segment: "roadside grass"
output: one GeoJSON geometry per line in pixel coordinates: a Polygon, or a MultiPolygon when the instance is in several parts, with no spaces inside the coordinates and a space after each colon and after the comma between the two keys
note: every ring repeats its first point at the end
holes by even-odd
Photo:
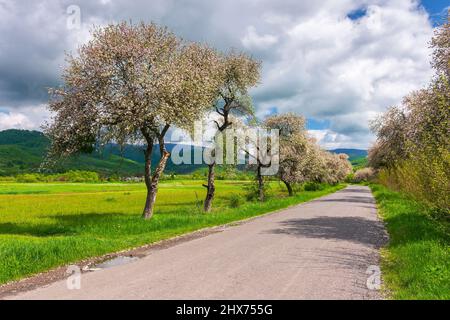
{"type": "Polygon", "coordinates": [[[205,191],[201,181],[177,181],[161,183],[156,204],[154,218],[149,221],[142,220],[140,216],[145,199],[145,188],[143,184],[0,184],[0,284],[15,280],[62,265],[101,255],[151,243],[207,227],[215,226],[252,217],[310,200],[337,191],[345,185],[329,187],[319,191],[299,192],[295,197],[286,197],[283,187],[279,183],[271,182],[271,197],[264,203],[246,201],[244,195],[245,191],[243,187],[248,182],[230,181],[217,181],[217,195],[214,212],[207,214],[202,213],[199,201],[203,199],[205,191]]]}
{"type": "Polygon", "coordinates": [[[435,215],[427,208],[404,195],[390,190],[380,185],[370,185],[377,201],[380,213],[386,224],[390,237],[390,244],[382,251],[382,264],[383,278],[388,292],[393,299],[450,299],[450,224],[449,217],[435,215]]]}

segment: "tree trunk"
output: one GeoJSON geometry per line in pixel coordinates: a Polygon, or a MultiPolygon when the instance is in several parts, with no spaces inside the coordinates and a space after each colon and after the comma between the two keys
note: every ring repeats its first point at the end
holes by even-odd
{"type": "MultiPolygon", "coordinates": [[[[146,174],[147,198],[143,214],[143,219],[150,219],[153,215],[153,211],[157,193],[159,180],[166,166],[168,160],[171,154],[164,149],[158,164],[152,177],[147,177],[147,171],[146,174]]],[[[146,170],[147,168],[147,158],[146,160],[146,170]]],[[[151,158],[149,161],[151,162],[151,158]]]]}
{"type": "Polygon", "coordinates": [[[288,192],[289,196],[293,196],[293,190],[291,184],[285,181],[282,182],[286,185],[288,192]]]}
{"type": "Polygon", "coordinates": [[[150,218],[151,214],[151,199],[153,195],[152,196],[151,174],[151,161],[153,150],[153,143],[149,141],[146,149],[145,152],[145,173],[144,178],[147,190],[147,195],[145,207],[143,213],[143,218],[147,219],[150,218]]]}
{"type": "Polygon", "coordinates": [[[153,215],[153,212],[154,204],[156,200],[156,194],[157,190],[156,190],[151,187],[149,188],[147,188],[147,193],[146,202],[142,217],[147,220],[151,219],[153,215]]]}
{"type": "Polygon", "coordinates": [[[263,202],[265,198],[264,191],[264,183],[263,178],[261,172],[261,166],[262,165],[258,164],[257,173],[258,186],[259,200],[261,202],[263,202]]]}
{"type": "MultiPolygon", "coordinates": [[[[203,186],[207,188],[207,192],[204,204],[204,212],[210,212],[211,210],[215,194],[215,167],[216,163],[208,165],[209,169],[208,170],[208,180],[207,185],[203,186]]],[[[222,109],[222,113],[216,106],[216,111],[219,115],[223,117],[223,123],[221,126],[216,120],[215,122],[217,126],[217,131],[221,133],[221,132],[225,131],[228,127],[232,125],[229,119],[229,114],[231,109],[230,109],[232,101],[225,101],[225,105],[222,109]]]]}
{"type": "Polygon", "coordinates": [[[204,186],[207,188],[207,192],[205,201],[204,206],[204,211],[206,212],[210,212],[212,207],[212,203],[214,198],[215,192],[215,163],[209,165],[208,178],[208,182],[207,186],[204,186]]]}
{"type": "Polygon", "coordinates": [[[142,132],[147,141],[147,148],[145,152],[145,182],[147,189],[147,195],[145,207],[142,215],[144,219],[150,219],[153,215],[153,211],[157,193],[158,189],[158,184],[161,176],[165,168],[170,155],[165,148],[165,144],[164,139],[165,135],[170,127],[170,125],[166,125],[162,131],[158,134],[157,134],[161,156],[158,164],[152,176],[151,175],[151,161],[153,150],[153,139],[144,128],[142,132]]]}

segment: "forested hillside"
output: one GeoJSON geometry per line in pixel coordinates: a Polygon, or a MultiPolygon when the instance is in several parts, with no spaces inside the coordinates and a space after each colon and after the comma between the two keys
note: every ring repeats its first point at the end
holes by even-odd
{"type": "MultiPolygon", "coordinates": [[[[12,129],[10,130],[0,131],[0,175],[5,176],[38,171],[50,140],[40,132],[36,131],[20,130],[12,129]]],[[[95,171],[102,174],[137,175],[142,175],[143,171],[144,155],[141,147],[132,145],[126,145],[121,149],[118,145],[109,144],[104,147],[101,152],[97,152],[93,154],[84,154],[68,159],[51,170],[58,172],[62,172],[70,170],[80,170],[95,171]]],[[[367,151],[355,149],[337,149],[331,151],[335,153],[344,153],[349,155],[349,159],[353,165],[359,165],[366,162],[367,151]]],[[[166,173],[191,173],[205,166],[199,165],[184,165],[176,166],[169,160],[166,173]]],[[[153,162],[156,164],[159,154],[159,149],[156,147],[153,157],[153,162]]],[[[166,144],[167,149],[170,153],[175,145],[173,144],[166,144]]]]}
{"type": "MultiPolygon", "coordinates": [[[[38,171],[46,152],[49,141],[42,133],[37,131],[15,130],[6,130],[0,132],[0,175],[5,176],[38,171]]],[[[139,146],[125,146],[122,151],[117,145],[106,145],[101,152],[96,152],[92,154],[82,154],[68,159],[51,170],[57,172],[62,172],[70,170],[80,170],[95,171],[102,174],[137,175],[142,175],[144,167],[143,166],[144,157],[143,152],[139,146]]],[[[169,162],[167,172],[186,173],[193,171],[199,166],[176,166],[169,162]]],[[[155,149],[154,161],[157,162],[158,152],[155,149]]],[[[169,144],[170,151],[174,146],[169,144]]]]}

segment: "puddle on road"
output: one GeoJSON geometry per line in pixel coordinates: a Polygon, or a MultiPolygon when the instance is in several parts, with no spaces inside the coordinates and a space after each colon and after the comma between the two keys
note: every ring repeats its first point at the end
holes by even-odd
{"type": "Polygon", "coordinates": [[[119,256],[109,260],[107,260],[101,263],[94,266],[93,265],[93,269],[107,269],[112,268],[118,266],[129,264],[133,262],[137,261],[140,259],[138,257],[126,256],[119,256]]]}

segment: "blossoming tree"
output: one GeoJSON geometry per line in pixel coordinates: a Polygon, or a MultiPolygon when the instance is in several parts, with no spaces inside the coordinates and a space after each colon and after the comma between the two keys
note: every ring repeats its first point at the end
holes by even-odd
{"type": "Polygon", "coordinates": [[[146,220],[152,217],[159,181],[170,155],[166,149],[164,139],[169,129],[174,126],[185,129],[190,129],[194,121],[209,109],[215,99],[219,81],[219,57],[214,50],[205,45],[184,42],[165,28],[152,24],[143,24],[133,25],[125,22],[94,30],[91,41],[80,47],[77,56],[68,56],[68,65],[63,74],[64,86],[52,90],[49,108],[53,115],[51,122],[46,125],[45,131],[52,141],[48,158],[55,159],[84,151],[92,151],[100,144],[110,142],[120,143],[141,142],[145,147],[145,182],[147,189],[147,195],[143,216],[146,220]],[[160,158],[156,168],[152,171],[151,162],[153,151],[155,145],[159,146],[160,158]]]}

